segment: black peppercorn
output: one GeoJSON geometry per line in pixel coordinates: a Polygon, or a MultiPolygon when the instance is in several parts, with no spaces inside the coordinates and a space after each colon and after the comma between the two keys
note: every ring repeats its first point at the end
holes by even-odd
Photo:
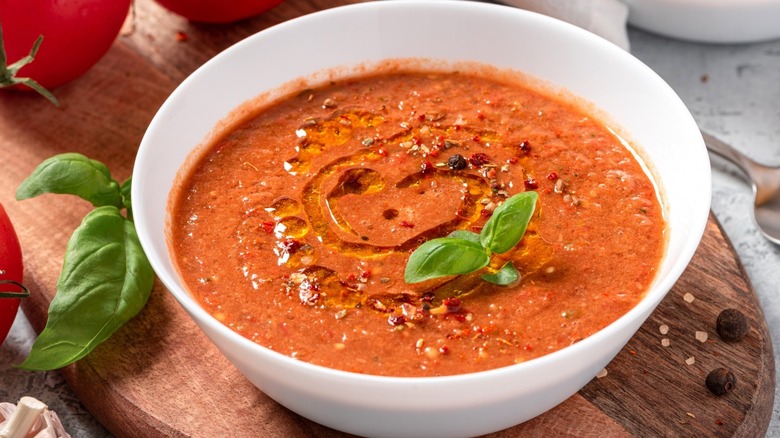
{"type": "Polygon", "coordinates": [[[382,214],[385,219],[389,220],[393,219],[399,215],[399,211],[395,209],[385,209],[382,214]]]}
{"type": "Polygon", "coordinates": [[[456,170],[460,170],[466,168],[468,163],[466,159],[462,155],[458,154],[453,154],[448,160],[448,165],[451,169],[456,170]]]}
{"type": "Polygon", "coordinates": [[[707,375],[705,383],[708,389],[715,395],[722,395],[734,389],[736,385],[736,377],[732,372],[724,368],[717,368],[707,375]]]}
{"type": "Polygon", "coordinates": [[[735,309],[726,309],[719,314],[716,324],[716,331],[723,340],[731,342],[738,341],[742,339],[748,334],[750,329],[747,317],[741,312],[735,309]]]}
{"type": "Polygon", "coordinates": [[[519,146],[520,151],[526,154],[529,154],[531,150],[531,147],[529,142],[527,141],[522,141],[519,146]]]}

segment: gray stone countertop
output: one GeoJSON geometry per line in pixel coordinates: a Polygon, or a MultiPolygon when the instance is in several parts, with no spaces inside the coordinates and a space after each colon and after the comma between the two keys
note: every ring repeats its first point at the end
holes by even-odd
{"type": "MultiPolygon", "coordinates": [[[[712,45],[677,41],[630,28],[629,35],[633,53],[667,81],[683,100],[702,129],[728,142],[760,162],[780,165],[780,40],[743,45],[712,45]]],[[[764,311],[774,342],[775,362],[780,363],[780,298],[778,271],[780,266],[780,248],[768,242],[757,232],[751,217],[752,191],[732,165],[713,158],[713,183],[712,208],[735,247],[753,284],[764,311]]],[[[17,401],[21,396],[30,395],[42,400],[60,415],[68,431],[75,437],[106,437],[111,436],[86,410],[66,384],[58,372],[30,373],[14,369],[11,364],[20,363],[31,346],[34,333],[21,312],[15,322],[9,338],[0,348],[0,401],[17,401]]],[[[775,403],[767,437],[780,438],[780,394],[776,392],[775,403]]]]}

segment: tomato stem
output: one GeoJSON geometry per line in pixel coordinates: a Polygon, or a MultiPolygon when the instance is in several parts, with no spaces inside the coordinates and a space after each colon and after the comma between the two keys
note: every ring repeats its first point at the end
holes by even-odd
{"type": "Polygon", "coordinates": [[[24,298],[29,297],[30,293],[28,289],[22,284],[16,281],[12,280],[0,280],[0,285],[5,284],[11,284],[19,287],[22,291],[14,292],[0,292],[0,299],[5,298],[24,298]]]}
{"type": "Polygon", "coordinates": [[[0,88],[9,87],[17,85],[24,85],[34,90],[50,101],[56,106],[60,106],[59,102],[53,94],[30,77],[16,77],[17,72],[24,66],[32,62],[43,40],[43,35],[39,35],[33,45],[29,54],[10,65],[7,64],[7,58],[3,41],[2,25],[0,23],[0,88]]]}

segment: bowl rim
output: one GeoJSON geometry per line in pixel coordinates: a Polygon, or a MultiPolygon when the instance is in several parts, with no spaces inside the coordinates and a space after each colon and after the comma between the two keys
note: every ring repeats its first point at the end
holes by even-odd
{"type": "MultiPolygon", "coordinates": [[[[489,378],[501,378],[506,374],[513,374],[518,370],[547,368],[551,365],[616,335],[630,322],[646,311],[648,315],[666,295],[685,269],[697,248],[708,219],[708,214],[697,217],[692,226],[691,238],[687,240],[673,269],[660,281],[656,280],[651,288],[633,308],[607,326],[576,343],[526,362],[472,373],[427,377],[384,376],[346,371],[309,363],[267,348],[244,337],[218,321],[197,303],[195,299],[184,289],[179,288],[174,279],[179,273],[169,271],[158,262],[156,253],[149,257],[155,272],[166,288],[197,323],[199,321],[241,347],[291,366],[335,378],[384,383],[413,382],[418,385],[436,386],[489,378]]],[[[564,27],[581,38],[592,40],[636,67],[645,71],[681,105],[686,108],[668,84],[647,66],[627,52],[595,35],[568,23],[537,13],[503,5],[467,1],[447,0],[397,0],[391,1],[361,3],[341,6],[312,13],[277,24],[247,37],[219,53],[189,75],[168,97],[150,123],[139,148],[133,172],[134,182],[142,179],[143,164],[154,152],[150,144],[155,131],[175,100],[180,99],[191,83],[198,81],[222,59],[275,33],[296,26],[302,26],[312,20],[323,20],[332,15],[352,11],[415,6],[461,8],[467,12],[478,12],[502,8],[500,13],[525,15],[554,26],[564,27]]],[[[134,207],[139,238],[144,249],[152,247],[151,233],[144,219],[146,213],[140,183],[132,186],[132,197],[137,200],[134,207]]],[[[710,191],[703,193],[709,213],[710,191]]],[[[703,140],[698,145],[706,156],[703,140]]],[[[708,172],[706,186],[710,185],[708,172]]],[[[248,101],[255,96],[247,96],[248,101]]]]}

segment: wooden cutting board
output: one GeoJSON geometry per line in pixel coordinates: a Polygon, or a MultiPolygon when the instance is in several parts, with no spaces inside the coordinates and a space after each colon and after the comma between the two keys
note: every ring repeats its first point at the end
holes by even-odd
{"type": "MultiPolygon", "coordinates": [[[[714,217],[710,218],[702,244],[687,271],[655,312],[607,369],[607,376],[597,379],[552,411],[522,425],[491,435],[495,437],[534,436],[725,436],[752,437],[764,435],[771,416],[775,379],[772,347],[764,316],[736,254],[714,217]],[[751,334],[739,343],[724,343],[714,331],[715,319],[722,308],[738,308],[751,319],[751,334]],[[722,398],[711,395],[703,384],[708,371],[718,367],[731,368],[739,380],[735,390],[722,398]],[[707,331],[709,339],[702,343],[695,338],[695,331],[707,331]],[[661,324],[670,327],[666,336],[659,332],[661,324]],[[696,298],[690,303],[683,299],[686,293],[696,298]],[[669,339],[670,346],[662,347],[661,339],[669,339]]],[[[216,26],[191,24],[161,9],[150,0],[135,0],[135,18],[105,58],[81,78],[54,91],[63,104],[60,109],[29,93],[0,93],[0,198],[15,224],[25,253],[26,281],[33,294],[23,309],[38,332],[43,328],[68,238],[90,207],[76,198],[50,195],[21,202],[13,200],[14,190],[39,162],[58,152],[77,151],[108,164],[117,180],[129,176],[138,144],[153,114],[177,84],[202,63],[240,39],[269,26],[320,9],[353,2],[317,0],[288,2],[261,16],[234,25],[216,26]]],[[[121,437],[339,437],[344,435],[303,418],[280,406],[250,384],[217,351],[158,282],[144,311],[85,359],[61,370],[67,381],[89,410],[114,434],[121,437]]]]}

